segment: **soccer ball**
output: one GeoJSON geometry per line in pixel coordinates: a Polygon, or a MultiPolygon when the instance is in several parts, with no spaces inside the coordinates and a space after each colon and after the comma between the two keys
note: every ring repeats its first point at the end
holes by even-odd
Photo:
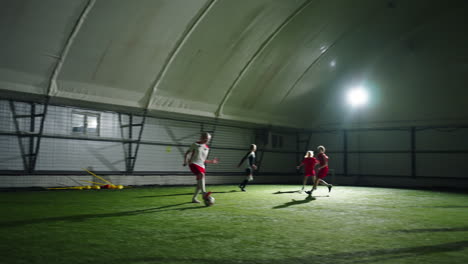
{"type": "Polygon", "coordinates": [[[204,202],[206,206],[210,206],[214,205],[215,201],[215,198],[211,196],[208,196],[207,199],[204,200],[204,202]]]}

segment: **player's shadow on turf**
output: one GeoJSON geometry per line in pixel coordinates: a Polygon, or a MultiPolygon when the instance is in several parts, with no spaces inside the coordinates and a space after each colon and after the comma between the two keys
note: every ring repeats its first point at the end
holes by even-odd
{"type": "Polygon", "coordinates": [[[136,198],[148,198],[161,197],[176,196],[192,195],[193,195],[193,191],[192,193],[174,194],[160,195],[156,195],[144,196],[140,196],[136,198]]]}
{"type": "Polygon", "coordinates": [[[64,221],[75,222],[81,222],[94,219],[110,217],[121,217],[138,215],[142,214],[157,213],[167,211],[176,211],[198,209],[207,208],[207,207],[194,204],[190,202],[185,202],[183,203],[168,205],[157,207],[138,210],[106,213],[73,215],[54,217],[43,218],[35,219],[31,219],[16,221],[1,222],[0,227],[13,227],[26,225],[31,224],[51,223],[56,222],[64,221]],[[173,208],[172,207],[191,204],[191,207],[173,208]]]}
{"type": "Polygon", "coordinates": [[[294,193],[299,193],[299,191],[288,191],[280,192],[282,191],[278,191],[272,194],[279,194],[294,193]]]}
{"type": "Polygon", "coordinates": [[[312,196],[308,196],[303,200],[296,200],[294,199],[290,202],[286,203],[282,205],[279,205],[272,208],[274,209],[278,209],[285,208],[290,206],[303,204],[308,203],[316,199],[316,198],[312,196]]]}
{"type": "MultiPolygon", "coordinates": [[[[158,195],[140,196],[136,198],[146,198],[163,197],[178,196],[193,195],[193,191],[192,193],[184,193],[176,194],[158,195]]],[[[232,191],[218,192],[215,191],[211,193],[215,194],[220,194],[225,193],[238,192],[235,190],[230,190],[232,191]]]]}
{"type": "Polygon", "coordinates": [[[229,191],[222,191],[224,192],[218,191],[214,191],[210,193],[216,194],[229,193],[237,192],[241,192],[237,190],[231,190],[229,191]]]}

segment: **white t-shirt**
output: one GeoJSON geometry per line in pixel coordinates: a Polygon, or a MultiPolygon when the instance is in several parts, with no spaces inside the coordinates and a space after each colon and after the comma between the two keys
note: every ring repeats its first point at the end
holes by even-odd
{"type": "Polygon", "coordinates": [[[205,161],[208,157],[209,149],[208,145],[204,144],[200,144],[196,142],[191,145],[191,146],[189,150],[190,152],[194,151],[194,152],[188,164],[192,163],[197,165],[203,168],[205,168],[205,161]]]}

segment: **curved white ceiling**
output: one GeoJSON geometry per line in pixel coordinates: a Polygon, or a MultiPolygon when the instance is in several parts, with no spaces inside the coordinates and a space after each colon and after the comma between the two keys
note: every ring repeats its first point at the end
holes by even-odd
{"type": "Polygon", "coordinates": [[[23,0],[0,0],[0,92],[4,98],[15,92],[27,95],[51,96],[54,101],[70,100],[87,104],[103,104],[126,108],[146,109],[286,126],[309,128],[320,126],[345,126],[356,121],[357,112],[345,104],[345,92],[351,86],[364,85],[370,94],[370,104],[359,111],[359,120],[374,123],[423,123],[468,120],[466,84],[468,80],[468,42],[467,25],[468,2],[463,0],[439,1],[407,0],[326,0],[141,0],[137,1],[109,0],[70,1],[52,0],[31,1],[23,0]]]}

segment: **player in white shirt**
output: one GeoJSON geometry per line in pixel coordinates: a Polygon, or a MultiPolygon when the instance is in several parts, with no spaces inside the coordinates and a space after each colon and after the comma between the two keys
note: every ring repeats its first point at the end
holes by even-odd
{"type": "Polygon", "coordinates": [[[243,182],[239,185],[239,188],[244,192],[245,192],[245,188],[249,182],[253,180],[253,171],[257,169],[255,152],[257,148],[255,144],[251,144],[249,150],[246,155],[242,158],[238,166],[239,167],[241,166],[243,162],[247,160],[246,177],[243,182]]]}
{"type": "Polygon", "coordinates": [[[200,203],[197,197],[202,191],[204,201],[209,198],[210,192],[207,193],[205,187],[205,163],[217,164],[219,159],[215,158],[212,160],[207,160],[209,152],[209,146],[206,144],[211,140],[211,135],[205,131],[201,135],[200,140],[192,144],[188,151],[184,154],[184,162],[183,166],[189,165],[190,170],[196,175],[197,185],[192,200],[193,203],[200,203]]]}

